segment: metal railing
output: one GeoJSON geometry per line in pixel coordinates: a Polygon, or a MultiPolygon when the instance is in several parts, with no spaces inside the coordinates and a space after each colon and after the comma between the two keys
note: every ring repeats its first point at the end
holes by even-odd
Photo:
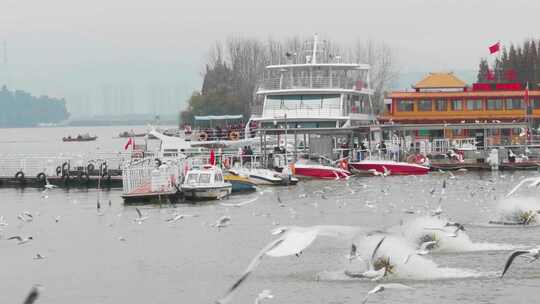
{"type": "Polygon", "coordinates": [[[284,109],[285,108],[266,106],[263,110],[263,117],[283,117],[285,114],[289,117],[301,117],[322,116],[331,117],[342,116],[342,109],[338,106],[334,106],[328,105],[323,107],[300,107],[284,109]]]}
{"type": "Polygon", "coordinates": [[[274,90],[297,89],[346,89],[350,90],[353,89],[360,90],[368,87],[364,86],[365,82],[357,81],[347,77],[342,76],[326,77],[292,77],[285,76],[281,78],[269,78],[262,81],[259,86],[259,89],[264,90],[274,90]]]}

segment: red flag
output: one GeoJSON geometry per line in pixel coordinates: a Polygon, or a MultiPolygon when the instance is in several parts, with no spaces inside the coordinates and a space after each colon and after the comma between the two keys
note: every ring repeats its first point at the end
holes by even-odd
{"type": "Polygon", "coordinates": [[[490,46],[489,48],[490,54],[492,54],[497,53],[500,49],[500,42],[498,42],[495,44],[490,46]]]}
{"type": "Polygon", "coordinates": [[[134,142],[133,138],[130,137],[124,147],[124,150],[127,150],[128,149],[130,145],[134,145],[134,142]]]}
{"type": "Polygon", "coordinates": [[[213,149],[210,152],[210,157],[209,161],[210,165],[215,165],[215,153],[213,149]]]}

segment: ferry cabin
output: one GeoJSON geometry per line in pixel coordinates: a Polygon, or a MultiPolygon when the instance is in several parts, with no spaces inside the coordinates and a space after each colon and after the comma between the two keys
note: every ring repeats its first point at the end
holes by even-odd
{"type": "Polygon", "coordinates": [[[319,43],[316,36],[311,46],[302,54],[289,54],[288,62],[284,64],[267,66],[262,80],[256,93],[256,106],[251,120],[259,123],[260,127],[265,128],[283,127],[286,123],[289,128],[336,128],[353,126],[368,123],[374,121],[371,109],[371,97],[373,93],[369,85],[369,65],[350,63],[342,63],[340,57],[328,53],[323,43],[319,43]]]}

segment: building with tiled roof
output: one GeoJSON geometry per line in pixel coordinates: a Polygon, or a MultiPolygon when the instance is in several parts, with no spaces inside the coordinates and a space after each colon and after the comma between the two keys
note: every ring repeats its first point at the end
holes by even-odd
{"type": "Polygon", "coordinates": [[[438,89],[464,89],[468,86],[466,83],[458,78],[452,73],[431,73],[412,87],[418,91],[423,90],[429,89],[427,90],[438,89]]]}

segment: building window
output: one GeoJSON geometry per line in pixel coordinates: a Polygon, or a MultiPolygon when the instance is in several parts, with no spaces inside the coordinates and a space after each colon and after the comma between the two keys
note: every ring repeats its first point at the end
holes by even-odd
{"type": "Polygon", "coordinates": [[[414,104],[413,101],[405,100],[399,100],[397,103],[397,110],[400,112],[412,112],[414,108],[414,104]]]}
{"type": "Polygon", "coordinates": [[[437,100],[435,106],[435,110],[438,111],[447,111],[447,101],[445,100],[437,100]]]}
{"type": "Polygon", "coordinates": [[[430,100],[419,100],[418,103],[418,111],[432,111],[432,101],[430,100]]]}
{"type": "Polygon", "coordinates": [[[451,103],[451,110],[454,111],[461,111],[463,110],[462,101],[460,100],[452,100],[451,103]]]}
{"type": "Polygon", "coordinates": [[[479,111],[483,110],[483,107],[482,100],[467,100],[467,110],[472,111],[479,111]]]}
{"type": "Polygon", "coordinates": [[[487,102],[487,110],[502,110],[503,108],[503,100],[497,99],[488,99],[487,102]]]}
{"type": "Polygon", "coordinates": [[[521,99],[507,99],[506,102],[506,109],[509,110],[518,110],[523,108],[523,104],[521,99]]]}

